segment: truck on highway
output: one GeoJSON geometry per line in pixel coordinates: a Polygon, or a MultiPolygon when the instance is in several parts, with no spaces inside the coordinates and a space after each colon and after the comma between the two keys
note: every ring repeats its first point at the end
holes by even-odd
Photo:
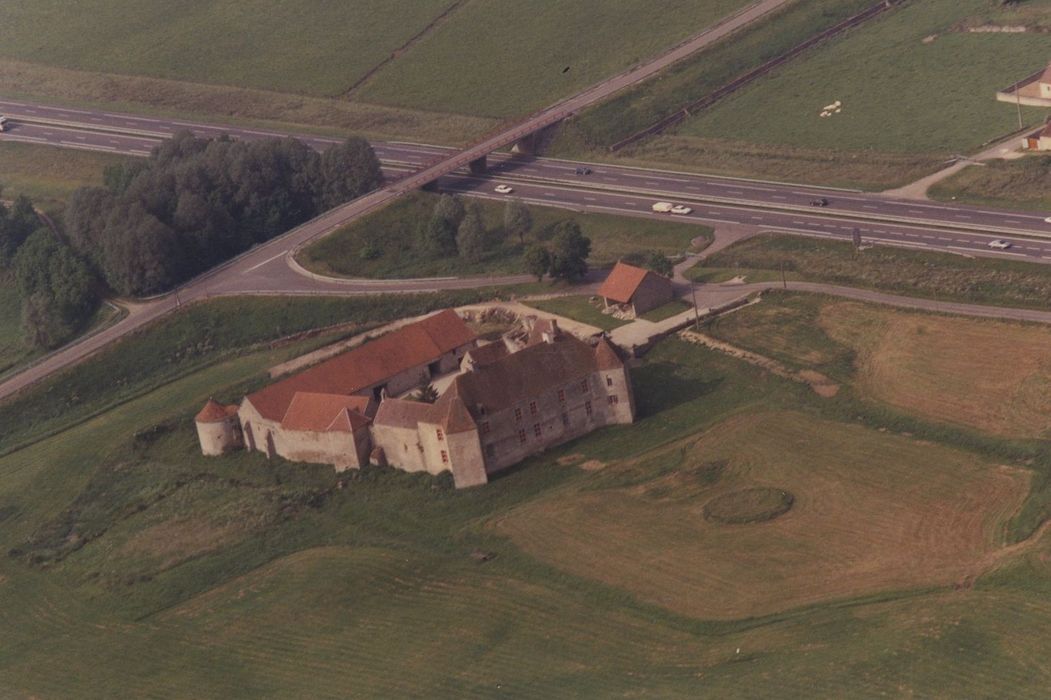
{"type": "Polygon", "coordinates": [[[672,209],[674,208],[674,204],[669,202],[656,202],[651,206],[652,211],[656,213],[671,213],[672,209]]]}
{"type": "Polygon", "coordinates": [[[8,122],[7,118],[0,114],[0,132],[4,132],[7,128],[8,122]]]}

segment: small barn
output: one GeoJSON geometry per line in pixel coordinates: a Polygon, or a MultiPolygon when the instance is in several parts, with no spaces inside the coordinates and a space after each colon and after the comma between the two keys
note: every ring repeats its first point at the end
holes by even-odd
{"type": "Polygon", "coordinates": [[[652,271],[624,263],[618,262],[600,288],[598,294],[602,296],[607,307],[613,304],[630,307],[636,317],[673,300],[675,295],[673,285],[670,279],[652,271]]]}
{"type": "Polygon", "coordinates": [[[1027,136],[1024,140],[1024,146],[1027,150],[1046,151],[1051,151],[1051,121],[1049,121],[1042,129],[1027,136]]]}

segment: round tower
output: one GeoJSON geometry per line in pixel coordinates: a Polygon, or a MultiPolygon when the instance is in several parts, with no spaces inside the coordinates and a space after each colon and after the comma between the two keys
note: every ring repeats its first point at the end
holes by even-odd
{"type": "Polygon", "coordinates": [[[241,431],[237,416],[237,405],[224,406],[210,398],[195,418],[195,423],[201,448],[203,454],[210,456],[220,455],[227,451],[240,447],[242,443],[241,431]]]}

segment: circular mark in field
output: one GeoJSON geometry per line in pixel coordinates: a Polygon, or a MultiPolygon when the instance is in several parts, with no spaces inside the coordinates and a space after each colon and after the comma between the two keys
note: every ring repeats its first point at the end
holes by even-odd
{"type": "Polygon", "coordinates": [[[782,489],[766,487],[754,487],[720,495],[707,503],[702,510],[706,520],[723,524],[744,524],[765,522],[777,518],[790,510],[794,502],[794,496],[789,492],[782,489]]]}

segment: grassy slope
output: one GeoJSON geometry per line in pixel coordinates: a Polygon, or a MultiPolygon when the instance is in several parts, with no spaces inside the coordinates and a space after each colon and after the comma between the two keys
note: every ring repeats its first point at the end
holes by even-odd
{"type": "MultiPolygon", "coordinates": [[[[814,52],[689,121],[681,131],[688,135],[743,140],[755,143],[857,151],[871,150],[894,153],[948,153],[969,150],[1017,128],[1015,111],[992,98],[996,90],[1039,68],[1046,41],[1038,35],[1015,35],[944,33],[953,23],[988,4],[981,0],[931,0],[907,5],[814,52]],[[843,112],[825,120],[817,117],[823,106],[841,99],[843,112]],[[938,34],[934,42],[923,44],[922,38],[938,34]],[[777,128],[770,128],[772,116],[776,115],[777,128]]],[[[1036,123],[1046,110],[1031,109],[1025,114],[1030,123],[1036,123]]]]}
{"type": "Polygon", "coordinates": [[[22,341],[21,312],[20,296],[14,283],[9,281],[0,281],[0,375],[32,356],[22,341]]]}
{"type": "MultiPolygon", "coordinates": [[[[509,238],[488,253],[482,261],[472,264],[455,257],[440,259],[418,255],[413,251],[418,227],[430,218],[438,195],[418,192],[329,236],[304,250],[298,260],[316,272],[334,275],[388,278],[523,272],[521,257],[523,249],[516,238],[509,238]],[[384,252],[374,260],[363,260],[360,254],[366,240],[373,240],[384,252]]],[[[563,219],[574,218],[592,241],[591,264],[611,263],[626,254],[642,250],[657,250],[669,254],[679,254],[687,250],[695,238],[711,238],[711,229],[707,227],[601,214],[584,214],[553,208],[530,206],[534,224],[531,234],[526,237],[526,247],[544,235],[544,229],[563,219]]],[[[504,205],[498,202],[466,200],[481,205],[487,227],[491,230],[502,229],[504,205]]]]}
{"type": "Polygon", "coordinates": [[[884,246],[869,247],[855,256],[852,244],[845,242],[822,241],[785,235],[764,235],[744,241],[719,252],[686,273],[698,281],[717,281],[741,274],[749,281],[779,280],[782,264],[788,278],[869,288],[912,296],[1014,307],[1046,309],[1051,295],[1051,267],[1041,264],[917,251],[884,246]]]}
{"type": "Polygon", "coordinates": [[[349,298],[230,298],[193,306],[185,311],[165,318],[77,366],[41,382],[40,388],[0,404],[0,452],[75,422],[171,380],[199,370],[238,350],[322,326],[347,323],[365,326],[387,319],[423,313],[431,310],[499,297],[499,289],[455,293],[349,298]]]}
{"type": "Polygon", "coordinates": [[[971,166],[934,185],[929,193],[933,198],[945,201],[954,200],[983,205],[1031,209],[1051,213],[1051,156],[1035,155],[1017,160],[992,160],[981,166],[971,166]]]}
{"type": "Polygon", "coordinates": [[[124,157],[100,152],[72,150],[14,142],[0,142],[0,184],[5,200],[24,194],[28,196],[40,207],[50,211],[64,206],[65,200],[74,189],[87,185],[101,185],[104,167],[125,161],[124,157]]]}
{"type": "MultiPolygon", "coordinates": [[[[245,380],[291,349],[245,355],[176,382],[56,438],[0,460],[0,547],[18,546],[110,465],[124,464],[126,472],[215,475],[216,490],[175,497],[182,512],[168,514],[169,528],[157,531],[164,504],[134,511],[104,535],[43,572],[9,556],[0,561],[0,618],[8,631],[0,645],[0,663],[6,687],[20,694],[53,697],[110,697],[114,693],[207,697],[392,695],[421,694],[433,697],[489,697],[495,689],[528,698],[561,695],[734,695],[874,696],[882,693],[965,694],[980,686],[991,695],[1038,695],[1051,679],[1037,661],[1048,649],[1046,630],[1051,613],[1038,604],[1046,576],[1011,570],[1011,576],[963,593],[892,594],[843,606],[821,606],[753,621],[709,624],[637,602],[628,593],[550,568],[523,554],[482,523],[568,486],[611,486],[612,471],[589,474],[554,464],[560,450],[482,489],[457,492],[433,488],[428,477],[368,471],[314,507],[297,507],[276,522],[266,520],[273,506],[255,499],[237,520],[243,530],[213,551],[226,509],[252,492],[280,496],[323,491],[335,480],[330,471],[267,462],[257,455],[210,459],[197,456],[188,422],[202,395],[245,380]],[[175,419],[175,432],[133,448],[126,443],[129,431],[175,419]],[[497,553],[495,560],[479,565],[466,555],[475,546],[497,553]],[[141,553],[150,536],[171,567],[141,553]],[[193,513],[209,527],[190,526],[185,515],[193,513]],[[53,673],[59,658],[66,673],[53,673]]],[[[750,403],[818,405],[799,389],[717,355],[672,341],[658,348],[636,375],[643,418],[633,430],[601,432],[570,447],[586,456],[608,460],[635,456],[666,440],[701,430],[750,403]]],[[[101,499],[133,502],[149,494],[106,491],[101,499]]]]}
{"type": "Polygon", "coordinates": [[[0,26],[0,56],[31,62],[84,70],[141,75],[338,97],[375,65],[423,28],[449,4],[449,0],[386,0],[382,2],[330,3],[309,9],[297,3],[238,2],[233,0],[192,5],[121,0],[89,0],[78,4],[76,13],[60,0],[21,0],[5,5],[5,20],[0,26]],[[46,34],[29,29],[46,25],[46,34]]]}
{"type": "Polygon", "coordinates": [[[538,4],[504,0],[466,3],[454,17],[385,69],[359,94],[363,100],[399,106],[499,117],[523,115],[614,74],[673,45],[747,3],[742,0],[709,0],[700,3],[687,0],[621,0],[611,3],[600,0],[546,1],[538,4]]]}

